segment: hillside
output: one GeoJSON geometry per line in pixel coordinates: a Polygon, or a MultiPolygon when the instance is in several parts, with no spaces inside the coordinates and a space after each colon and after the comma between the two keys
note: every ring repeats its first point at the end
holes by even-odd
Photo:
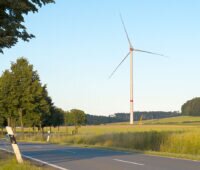
{"type": "MultiPolygon", "coordinates": [[[[96,125],[112,123],[123,122],[128,122],[130,118],[130,113],[115,113],[114,115],[104,116],[93,115],[87,114],[87,125],[96,125]]],[[[142,118],[143,120],[156,119],[166,118],[180,116],[180,113],[178,112],[172,112],[154,111],[145,111],[141,112],[138,111],[134,112],[134,120],[136,121],[141,119],[142,118]]]]}
{"type": "Polygon", "coordinates": [[[173,124],[188,125],[186,124],[191,125],[200,125],[200,117],[186,116],[180,116],[176,117],[166,118],[160,119],[148,120],[142,121],[142,124],[157,124],[157,125],[161,124],[165,124],[169,125],[171,124],[175,125],[173,124]]]}

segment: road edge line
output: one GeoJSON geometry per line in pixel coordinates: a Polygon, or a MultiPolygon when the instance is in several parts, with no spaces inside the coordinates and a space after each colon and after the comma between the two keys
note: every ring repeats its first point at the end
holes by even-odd
{"type": "MultiPolygon", "coordinates": [[[[42,163],[55,168],[62,170],[70,170],[65,168],[49,163],[38,159],[28,156],[27,156],[23,154],[22,153],[22,157],[32,160],[38,162],[42,163]]],[[[9,153],[13,153],[12,154],[15,152],[6,149],[0,148],[0,150],[5,151],[9,153]]]]}

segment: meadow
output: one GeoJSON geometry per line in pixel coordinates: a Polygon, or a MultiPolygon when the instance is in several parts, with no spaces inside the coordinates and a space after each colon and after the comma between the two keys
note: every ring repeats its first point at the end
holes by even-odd
{"type": "MultiPolygon", "coordinates": [[[[71,135],[74,127],[66,127],[54,128],[51,129],[52,131],[50,139],[51,144],[52,143],[82,145],[111,148],[118,149],[122,149],[130,151],[137,151],[160,154],[165,155],[170,155],[174,156],[200,160],[200,123],[198,124],[200,117],[177,117],[173,118],[169,118],[158,120],[149,120],[141,122],[135,122],[135,125],[128,125],[128,123],[118,123],[105,125],[91,126],[83,126],[79,129],[79,133],[75,135],[71,135]]],[[[31,129],[27,128],[24,136],[18,135],[17,138],[21,140],[28,141],[39,141],[46,142],[48,128],[45,128],[45,134],[39,133],[33,133],[31,129]]]]}

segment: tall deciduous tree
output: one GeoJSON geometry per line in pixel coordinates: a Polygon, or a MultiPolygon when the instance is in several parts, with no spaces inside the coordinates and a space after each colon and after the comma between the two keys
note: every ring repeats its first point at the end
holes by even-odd
{"type": "Polygon", "coordinates": [[[72,118],[71,119],[74,125],[78,126],[83,125],[86,123],[86,116],[84,111],[76,109],[72,109],[70,112],[72,118]]]}
{"type": "Polygon", "coordinates": [[[10,48],[18,42],[18,39],[22,39],[24,41],[28,41],[35,36],[29,33],[28,33],[24,24],[24,15],[26,15],[30,12],[34,12],[32,13],[38,12],[38,8],[49,3],[53,3],[55,1],[53,0],[0,0],[0,50],[1,54],[3,52],[3,48],[10,48]]]}
{"type": "Polygon", "coordinates": [[[11,72],[7,70],[2,74],[2,76],[0,78],[0,117],[4,117],[7,121],[7,123],[9,126],[13,126],[13,124],[16,120],[18,116],[17,115],[12,105],[13,97],[11,94],[12,94],[13,87],[12,84],[12,79],[11,72]]]}
{"type": "Polygon", "coordinates": [[[47,118],[50,113],[51,108],[53,105],[52,101],[48,94],[46,86],[42,86],[40,81],[39,76],[36,71],[33,70],[33,65],[29,64],[29,62],[24,58],[18,58],[16,63],[12,63],[10,71],[5,71],[0,79],[0,114],[4,115],[7,119],[10,125],[10,119],[16,118],[19,122],[23,132],[24,125],[31,126],[36,126],[40,127],[44,126],[45,122],[47,118]]]}
{"type": "Polygon", "coordinates": [[[65,123],[68,125],[73,125],[77,126],[84,125],[86,122],[86,115],[84,111],[76,109],[72,109],[72,110],[65,112],[65,123]]]}
{"type": "Polygon", "coordinates": [[[25,58],[21,58],[16,61],[16,63],[12,63],[11,68],[11,74],[12,78],[11,79],[12,89],[10,94],[13,98],[12,102],[12,106],[14,109],[19,115],[20,124],[23,130],[24,123],[23,118],[26,114],[33,112],[34,109],[36,104],[36,99],[41,97],[42,95],[42,89],[39,77],[36,71],[33,71],[33,66],[29,64],[27,60],[25,58]]]}
{"type": "Polygon", "coordinates": [[[27,115],[26,113],[24,117],[26,125],[26,126],[39,127],[40,129],[51,124],[48,123],[50,122],[49,119],[51,112],[51,111],[53,107],[53,103],[51,97],[48,96],[48,94],[47,89],[45,84],[44,86],[40,86],[39,91],[36,90],[34,93],[34,99],[33,104],[34,102],[34,107],[27,115]]]}
{"type": "Polygon", "coordinates": [[[75,127],[75,128],[72,133],[74,134],[78,133],[78,129],[81,125],[85,125],[86,121],[86,115],[84,111],[76,109],[73,109],[68,112],[65,112],[65,123],[68,125],[74,125],[75,127]]]}
{"type": "Polygon", "coordinates": [[[64,124],[64,112],[61,108],[53,107],[51,111],[50,121],[50,125],[55,126],[53,127],[58,127],[59,130],[59,126],[60,126],[64,124]]]}

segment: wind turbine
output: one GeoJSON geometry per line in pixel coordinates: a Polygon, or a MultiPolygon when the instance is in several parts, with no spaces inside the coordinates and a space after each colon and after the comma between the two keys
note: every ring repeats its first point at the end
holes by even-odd
{"type": "Polygon", "coordinates": [[[116,71],[120,66],[126,59],[130,54],[130,124],[133,124],[134,120],[134,107],[133,103],[134,105],[133,98],[133,52],[141,52],[150,54],[155,55],[163,56],[165,57],[164,55],[148,51],[138,49],[134,48],[132,44],[128,35],[128,32],[127,31],[122,17],[120,13],[120,15],[121,21],[127,38],[129,45],[129,51],[123,59],[119,64],[114,70],[109,77],[110,79],[116,71]]]}

